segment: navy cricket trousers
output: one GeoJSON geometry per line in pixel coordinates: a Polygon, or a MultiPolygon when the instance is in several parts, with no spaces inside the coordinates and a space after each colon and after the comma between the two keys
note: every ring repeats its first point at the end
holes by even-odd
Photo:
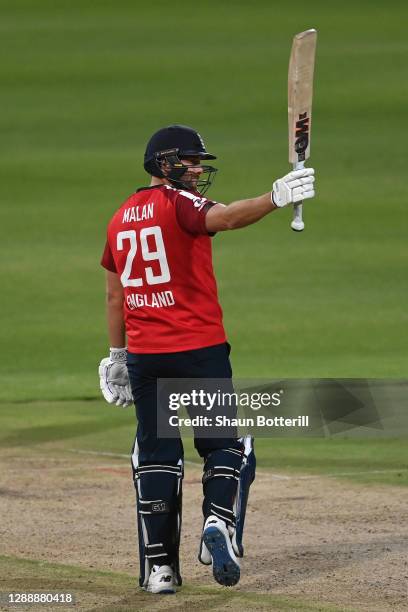
{"type": "MultiPolygon", "coordinates": [[[[136,438],[138,443],[139,463],[144,464],[153,462],[166,463],[176,462],[183,457],[183,446],[180,438],[157,438],[157,390],[156,386],[158,378],[219,378],[232,379],[232,371],[229,356],[231,346],[227,343],[217,345],[188,351],[157,354],[142,354],[128,353],[127,364],[133,397],[136,405],[136,413],[138,422],[136,438]]],[[[227,438],[195,438],[195,446],[200,456],[204,458],[213,450],[225,448],[242,448],[236,437],[227,438]]]]}

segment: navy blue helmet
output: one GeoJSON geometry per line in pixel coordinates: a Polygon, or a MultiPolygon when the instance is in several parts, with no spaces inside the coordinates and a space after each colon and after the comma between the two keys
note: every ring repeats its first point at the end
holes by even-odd
{"type": "MultiPolygon", "coordinates": [[[[207,152],[202,138],[198,132],[188,126],[180,125],[171,125],[157,131],[150,139],[147,145],[144,157],[144,169],[153,176],[167,179],[178,188],[192,189],[188,174],[189,167],[181,162],[182,159],[193,157],[202,160],[214,160],[216,156],[207,152]]],[[[194,188],[202,194],[208,189],[212,182],[217,169],[211,166],[199,164],[203,170],[194,188]]]]}

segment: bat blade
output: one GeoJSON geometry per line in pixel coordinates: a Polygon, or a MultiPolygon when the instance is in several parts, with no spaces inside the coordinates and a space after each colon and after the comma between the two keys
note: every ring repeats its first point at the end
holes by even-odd
{"type": "Polygon", "coordinates": [[[307,159],[310,154],[310,138],[312,113],[313,81],[317,36],[317,32],[314,28],[295,35],[293,40],[292,49],[290,57],[288,77],[288,106],[289,140],[289,162],[293,164],[307,159]]]}
{"type": "MultiPolygon", "coordinates": [[[[317,30],[309,29],[294,36],[290,58],[288,76],[288,123],[289,161],[295,169],[302,168],[310,155],[310,145],[312,114],[313,82],[317,37],[317,30]]],[[[294,218],[291,227],[300,232],[304,227],[302,216],[302,205],[297,203],[294,207],[294,218]]]]}

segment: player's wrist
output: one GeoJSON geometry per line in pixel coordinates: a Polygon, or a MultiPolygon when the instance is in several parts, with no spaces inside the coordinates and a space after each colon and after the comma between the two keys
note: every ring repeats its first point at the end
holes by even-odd
{"type": "Polygon", "coordinates": [[[110,361],[116,363],[126,363],[127,359],[127,347],[120,348],[110,347],[110,361]]]}
{"type": "Polygon", "coordinates": [[[272,210],[274,210],[278,208],[278,207],[274,200],[273,193],[273,189],[270,193],[270,199],[272,206],[272,210]]]}

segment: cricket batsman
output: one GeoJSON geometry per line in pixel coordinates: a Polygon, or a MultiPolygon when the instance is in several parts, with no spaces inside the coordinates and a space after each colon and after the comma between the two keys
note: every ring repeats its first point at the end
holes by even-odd
{"type": "MultiPolygon", "coordinates": [[[[156,394],[157,378],[231,379],[230,349],[224,328],[212,263],[211,239],[216,233],[245,227],[258,221],[273,211],[314,196],[314,169],[306,168],[291,172],[274,182],[272,190],[262,195],[224,205],[204,196],[218,170],[206,163],[217,158],[208,152],[199,133],[192,128],[181,125],[172,125],[155,132],[147,144],[143,166],[151,178],[149,186],[140,188],[126,200],[113,216],[108,226],[106,244],[101,263],[106,270],[107,320],[111,354],[102,360],[99,369],[100,385],[104,398],[110,403],[125,406],[136,403],[137,431],[131,458],[136,497],[140,563],[140,586],[152,593],[173,593],[181,583],[179,552],[182,504],[183,448],[180,437],[160,438],[157,433],[156,394]]],[[[203,528],[198,558],[204,565],[211,565],[215,580],[226,587],[237,584],[240,577],[240,559],[243,555],[242,533],[249,488],[255,476],[255,459],[251,436],[195,439],[195,448],[203,459],[203,528]]]]}

